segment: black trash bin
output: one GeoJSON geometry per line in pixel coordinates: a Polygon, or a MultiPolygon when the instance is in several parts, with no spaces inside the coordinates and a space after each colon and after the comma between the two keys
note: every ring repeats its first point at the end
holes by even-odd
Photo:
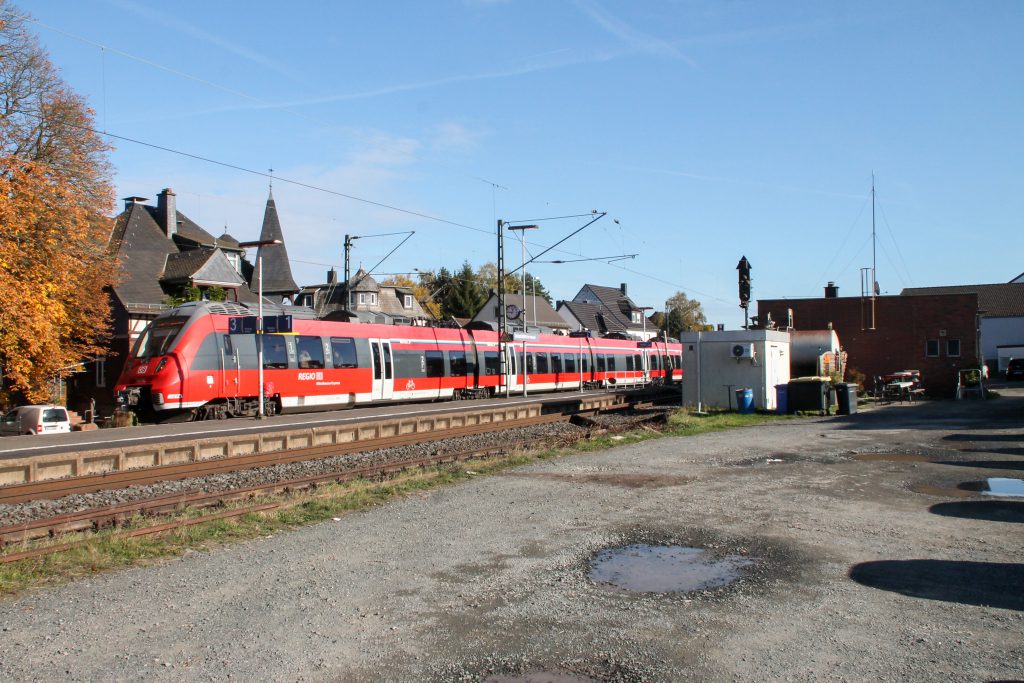
{"type": "Polygon", "coordinates": [[[857,413],[857,391],[858,385],[854,383],[841,383],[836,385],[838,414],[843,415],[850,415],[857,413]]]}
{"type": "Polygon", "coordinates": [[[788,409],[789,413],[804,412],[815,412],[827,416],[830,404],[829,397],[831,385],[828,379],[813,377],[791,380],[788,385],[788,409]]]}

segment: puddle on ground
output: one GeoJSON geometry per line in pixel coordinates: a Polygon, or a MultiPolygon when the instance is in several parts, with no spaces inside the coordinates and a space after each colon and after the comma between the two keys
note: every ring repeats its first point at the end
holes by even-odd
{"type": "Polygon", "coordinates": [[[1024,497],[1024,480],[1011,478],[989,478],[986,480],[987,490],[982,490],[982,495],[995,496],[1018,497],[1024,497]]]}
{"type": "Polygon", "coordinates": [[[598,679],[566,672],[546,672],[541,671],[510,675],[493,675],[484,679],[484,683],[600,683],[598,679]]]}
{"type": "Polygon", "coordinates": [[[702,549],[690,547],[635,544],[623,547],[603,550],[597,553],[590,564],[590,578],[599,583],[607,583],[632,592],[689,592],[724,586],[741,577],[745,567],[756,563],[756,559],[739,555],[731,555],[716,559],[702,549]]]}
{"type": "Polygon", "coordinates": [[[910,487],[914,492],[937,497],[952,497],[965,498],[970,497],[976,493],[978,489],[973,487],[969,484],[961,484],[957,488],[945,487],[928,484],[921,484],[910,487]]]}
{"type": "Polygon", "coordinates": [[[862,461],[906,462],[930,462],[930,458],[926,456],[918,454],[904,454],[882,453],[861,453],[853,456],[855,460],[862,461]]]}

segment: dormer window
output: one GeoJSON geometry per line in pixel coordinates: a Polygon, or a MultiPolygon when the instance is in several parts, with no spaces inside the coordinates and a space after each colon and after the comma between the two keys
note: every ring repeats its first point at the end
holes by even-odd
{"type": "Polygon", "coordinates": [[[225,252],[225,256],[231,265],[237,272],[241,273],[240,259],[239,254],[235,252],[225,252]]]}
{"type": "Polygon", "coordinates": [[[635,324],[640,324],[642,321],[642,313],[639,311],[632,311],[632,322],[635,324]]]}
{"type": "Polygon", "coordinates": [[[409,294],[405,294],[403,297],[403,307],[406,309],[411,309],[413,305],[413,296],[409,294]]]}

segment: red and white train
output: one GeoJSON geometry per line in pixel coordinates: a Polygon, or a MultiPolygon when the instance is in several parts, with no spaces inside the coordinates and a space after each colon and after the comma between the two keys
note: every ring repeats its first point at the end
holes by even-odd
{"type": "MultiPolygon", "coordinates": [[[[682,380],[681,344],[541,334],[500,344],[494,331],[356,323],[294,318],[291,334],[264,334],[263,362],[266,414],[338,409],[369,403],[467,398],[612,386],[641,386],[682,380]],[[501,346],[506,352],[504,367],[499,356],[501,346]]],[[[253,314],[249,309],[234,303],[192,302],[161,314],[149,325],[137,341],[115,388],[119,401],[149,419],[206,419],[257,414],[259,387],[255,334],[229,334],[229,318],[253,314]]]]}

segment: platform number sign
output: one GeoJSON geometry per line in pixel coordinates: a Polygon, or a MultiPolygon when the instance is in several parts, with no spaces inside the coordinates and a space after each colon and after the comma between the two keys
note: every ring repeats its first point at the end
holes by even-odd
{"type": "MultiPolygon", "coordinates": [[[[264,316],[263,321],[264,333],[271,334],[280,333],[284,334],[292,332],[292,315],[277,315],[275,316],[264,316]]],[[[236,316],[229,318],[229,334],[255,334],[257,330],[258,316],[236,316]]]]}
{"type": "Polygon", "coordinates": [[[229,318],[229,334],[255,334],[257,326],[257,316],[234,316],[229,318]]]}

